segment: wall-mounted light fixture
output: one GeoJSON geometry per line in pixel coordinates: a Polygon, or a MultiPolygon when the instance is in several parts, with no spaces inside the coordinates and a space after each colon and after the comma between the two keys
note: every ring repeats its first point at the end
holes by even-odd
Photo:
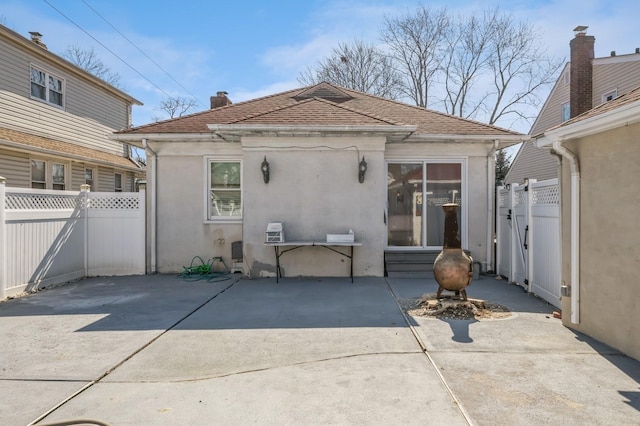
{"type": "Polygon", "coordinates": [[[524,191],[528,191],[529,187],[529,178],[524,178],[524,191]]]}
{"type": "Polygon", "coordinates": [[[261,164],[261,169],[263,176],[264,183],[266,184],[269,182],[270,174],[269,163],[266,158],[266,156],[265,156],[263,161],[261,164]]]}
{"type": "Polygon", "coordinates": [[[359,182],[362,183],[364,182],[365,175],[367,168],[367,163],[365,160],[364,155],[359,163],[358,170],[358,174],[359,182]]]}

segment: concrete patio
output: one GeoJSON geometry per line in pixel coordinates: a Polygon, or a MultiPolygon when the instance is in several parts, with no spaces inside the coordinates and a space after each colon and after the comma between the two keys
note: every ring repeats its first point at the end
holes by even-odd
{"type": "Polygon", "coordinates": [[[468,288],[469,296],[503,304],[514,313],[510,318],[498,320],[443,320],[402,315],[396,299],[415,298],[438,289],[434,279],[356,278],[353,285],[348,278],[295,278],[247,280],[235,276],[219,282],[188,282],[171,275],[138,276],[88,279],[0,303],[0,393],[0,422],[4,425],[46,424],[64,419],[93,418],[116,425],[263,424],[373,424],[522,425],[556,423],[566,425],[640,425],[640,363],[606,346],[566,328],[552,315],[553,307],[513,285],[484,275],[468,288]]]}

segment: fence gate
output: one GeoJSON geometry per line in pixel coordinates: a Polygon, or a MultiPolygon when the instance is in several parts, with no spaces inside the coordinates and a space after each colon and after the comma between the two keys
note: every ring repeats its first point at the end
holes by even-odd
{"type": "Polygon", "coordinates": [[[536,294],[555,306],[560,308],[560,219],[559,192],[557,179],[538,182],[531,179],[527,185],[512,184],[508,187],[499,187],[496,199],[497,205],[496,250],[497,272],[515,283],[536,294]]]}
{"type": "Polygon", "coordinates": [[[512,265],[513,281],[529,290],[529,264],[528,260],[529,254],[530,237],[529,232],[529,200],[528,187],[521,185],[515,188],[512,203],[512,265]]]}
{"type": "Polygon", "coordinates": [[[496,258],[496,266],[497,274],[507,277],[512,277],[511,264],[511,237],[512,203],[512,196],[511,191],[501,186],[497,191],[497,195],[496,199],[498,204],[497,210],[496,241],[497,245],[496,258]]]}
{"type": "Polygon", "coordinates": [[[560,308],[561,292],[561,277],[560,215],[558,179],[553,179],[548,181],[538,182],[531,185],[531,228],[534,232],[534,240],[532,262],[531,268],[535,271],[532,281],[532,291],[555,306],[560,308]]]}

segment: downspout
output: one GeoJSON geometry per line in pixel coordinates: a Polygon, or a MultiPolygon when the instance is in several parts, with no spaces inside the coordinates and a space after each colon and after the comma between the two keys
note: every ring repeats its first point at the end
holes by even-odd
{"type": "Polygon", "coordinates": [[[142,144],[146,151],[152,154],[150,158],[148,156],[147,160],[148,166],[147,171],[151,173],[150,179],[151,181],[151,190],[149,194],[151,207],[150,216],[150,224],[149,228],[150,236],[150,273],[153,274],[157,273],[156,259],[157,251],[157,245],[156,241],[157,233],[157,210],[156,206],[157,200],[157,155],[148,144],[146,138],[142,138],[142,144]]]}
{"type": "Polygon", "coordinates": [[[488,191],[487,202],[487,237],[486,252],[487,258],[485,272],[489,271],[490,269],[495,271],[492,261],[493,255],[493,231],[495,222],[493,218],[494,207],[495,181],[495,154],[499,144],[499,140],[494,140],[493,145],[487,156],[487,166],[488,170],[487,177],[487,187],[488,191]]]}
{"type": "Polygon", "coordinates": [[[570,213],[571,247],[570,252],[571,272],[571,322],[574,324],[580,324],[580,277],[579,273],[580,257],[579,243],[580,217],[580,170],[578,160],[574,153],[565,148],[560,140],[557,139],[552,142],[553,149],[565,159],[569,161],[571,173],[571,186],[570,213]]]}

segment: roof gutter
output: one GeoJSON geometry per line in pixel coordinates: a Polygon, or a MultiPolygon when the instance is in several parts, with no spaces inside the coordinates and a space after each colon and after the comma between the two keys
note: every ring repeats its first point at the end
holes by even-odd
{"type": "Polygon", "coordinates": [[[573,125],[566,128],[561,127],[546,133],[539,139],[535,141],[536,148],[544,148],[551,149],[564,160],[568,161],[570,169],[570,277],[571,317],[571,323],[576,324],[580,324],[580,234],[580,170],[578,158],[575,154],[563,146],[563,142],[569,138],[562,136],[566,129],[572,130],[573,125]]]}
{"type": "Polygon", "coordinates": [[[157,153],[147,144],[147,139],[143,138],[141,141],[145,151],[152,155],[147,156],[148,166],[147,173],[151,175],[149,180],[151,184],[150,199],[151,208],[150,215],[149,233],[150,257],[150,273],[153,274],[157,273],[157,201],[157,153]]]}
{"type": "Polygon", "coordinates": [[[487,155],[487,192],[487,231],[486,254],[486,264],[485,271],[492,269],[495,271],[493,264],[493,248],[494,226],[495,222],[494,217],[494,212],[493,208],[495,204],[494,198],[495,192],[495,153],[499,146],[499,141],[495,139],[493,144],[487,155]]]}
{"type": "Polygon", "coordinates": [[[556,139],[552,141],[553,150],[569,162],[571,173],[570,198],[570,230],[571,246],[570,250],[571,280],[571,322],[574,324],[580,324],[580,223],[580,170],[578,160],[574,153],[563,146],[561,140],[556,139]]]}

